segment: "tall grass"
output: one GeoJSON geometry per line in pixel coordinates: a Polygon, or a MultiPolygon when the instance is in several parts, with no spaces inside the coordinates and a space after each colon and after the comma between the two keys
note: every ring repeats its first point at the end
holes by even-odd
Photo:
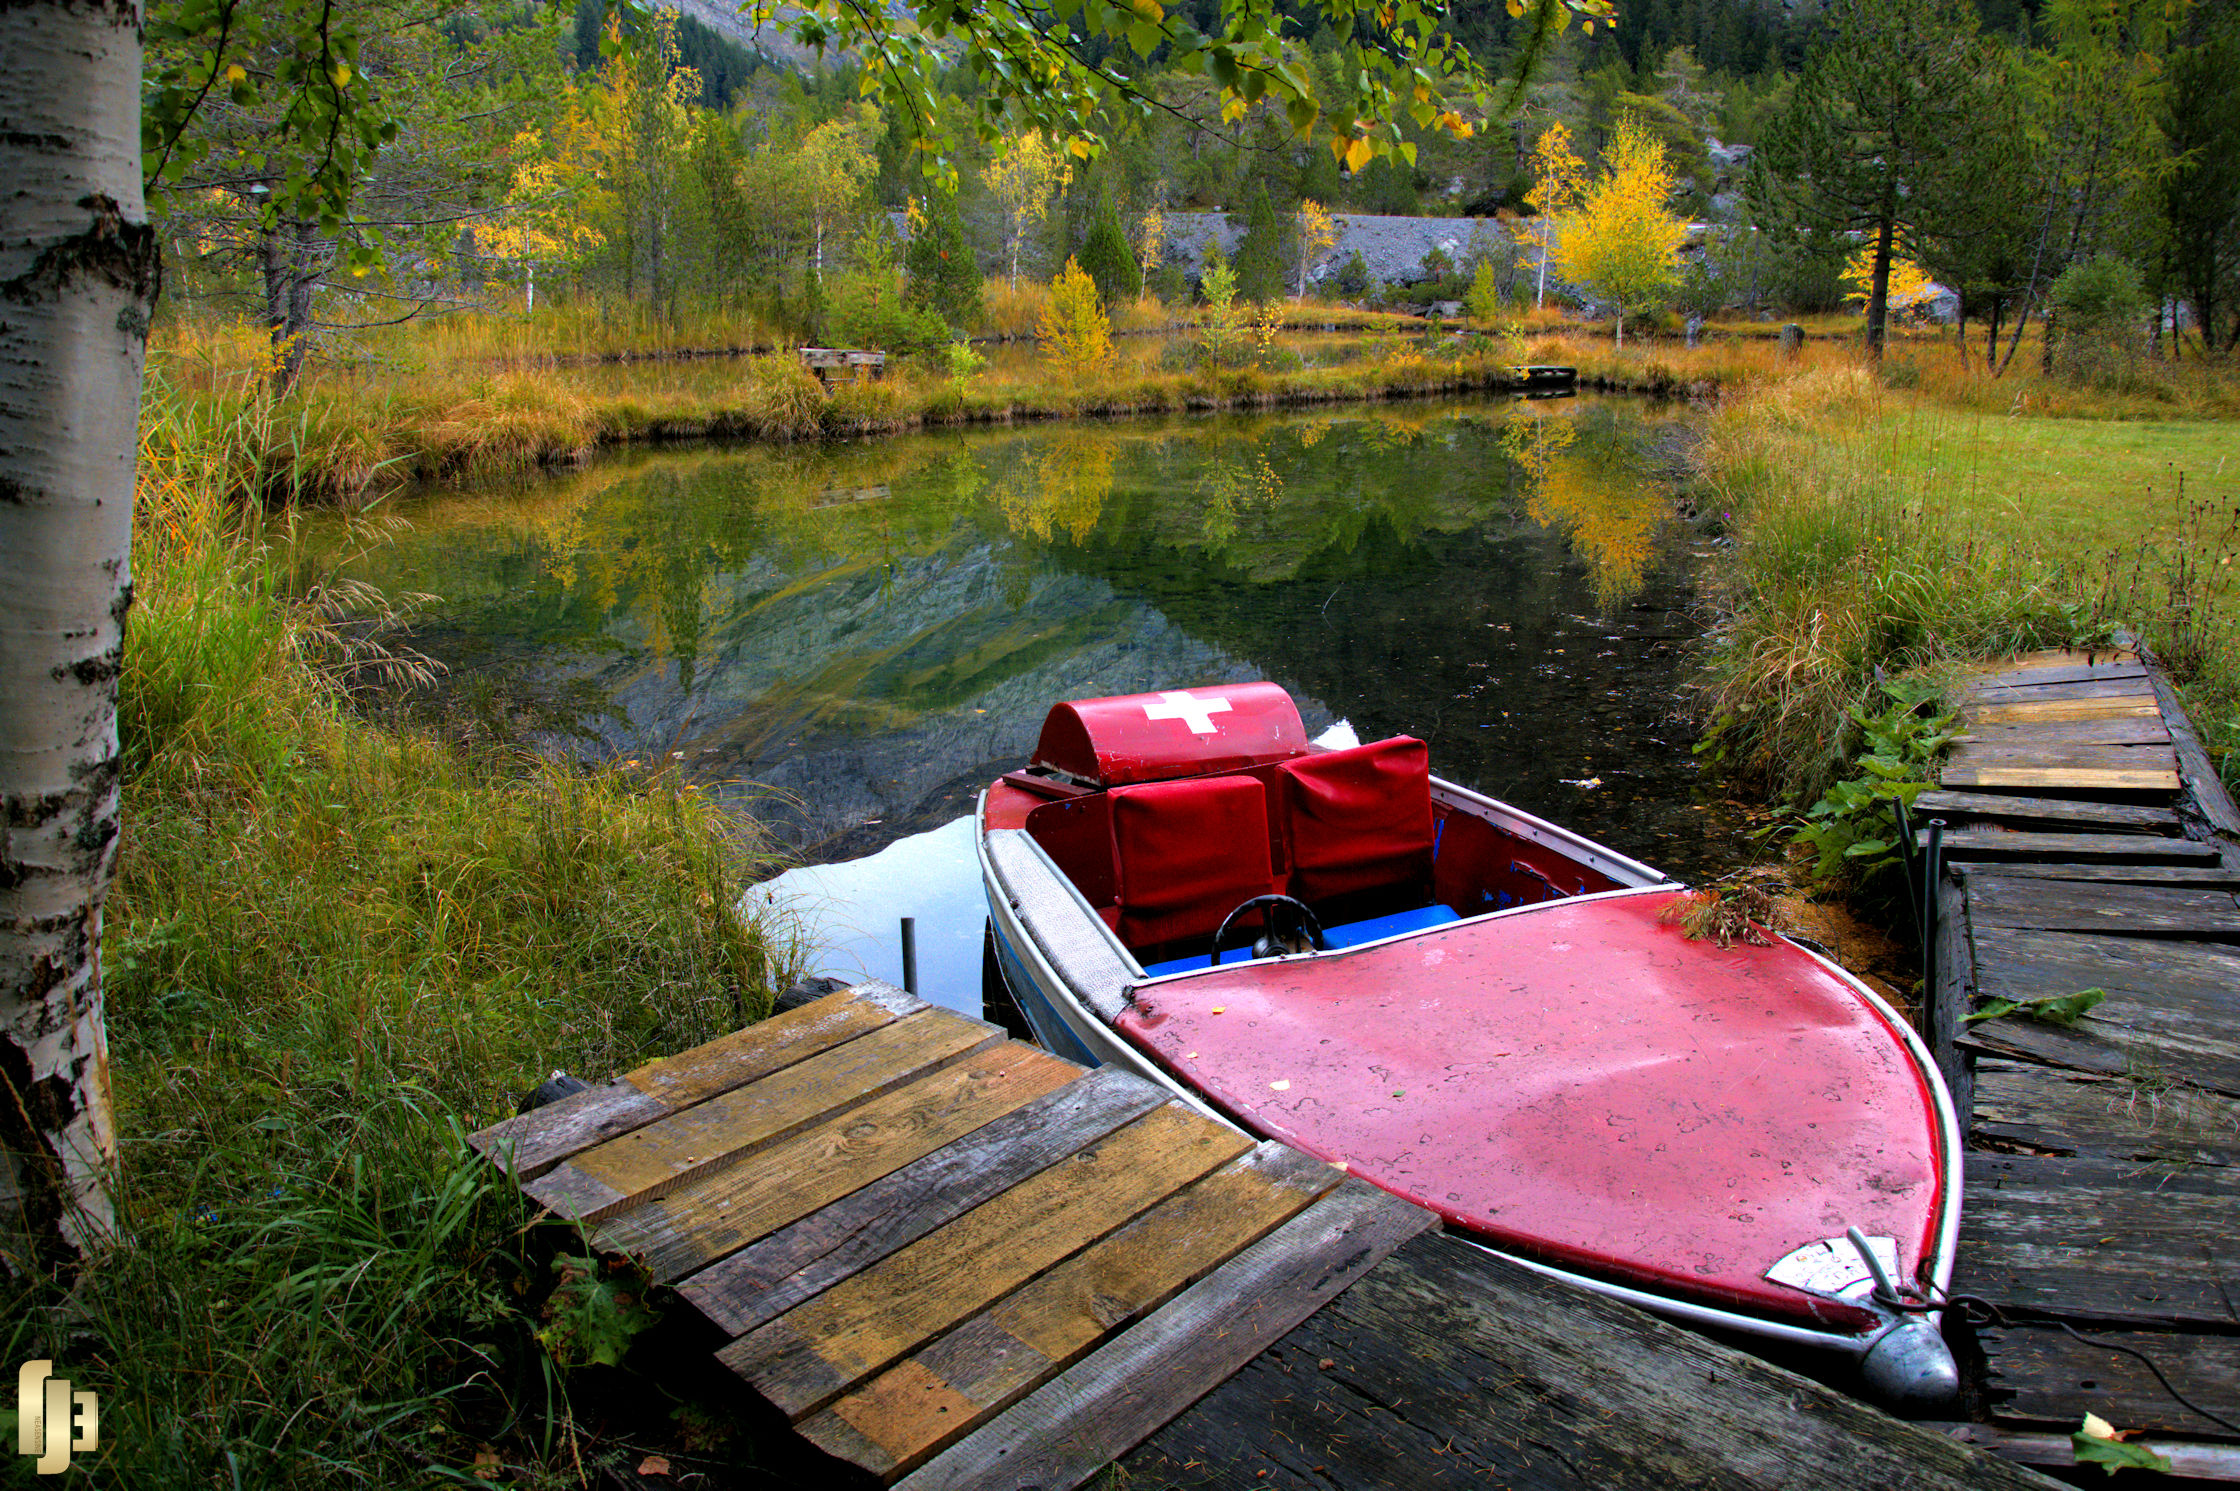
{"type": "Polygon", "coordinates": [[[462,1133],[510,1113],[519,1095],[561,1065],[599,1078],[759,1018],[796,961],[785,930],[736,909],[760,853],[754,834],[675,781],[566,769],[368,726],[343,707],[334,664],[367,661],[367,643],[285,588],[285,521],[238,497],[285,480],[242,454],[269,438],[249,404],[234,427],[169,420],[157,404],[144,449],[133,609],[120,688],[125,828],[103,945],[119,1133],[118,1234],[67,1301],[41,1283],[18,1284],[0,1332],[12,1360],[49,1355],[102,1400],[98,1480],[122,1486],[392,1486],[465,1476],[479,1458],[575,1483],[579,1462],[563,1379],[532,1338],[545,1275],[522,1233],[527,1211],[515,1190],[468,1154],[462,1133]]]}
{"type": "Polygon", "coordinates": [[[1712,642],[1709,751],[1724,767],[1790,801],[1810,802],[1826,788],[1840,762],[1848,709],[1873,699],[1877,677],[1937,668],[1955,660],[2066,640],[2076,625],[2061,579],[2026,545],[1989,540],[1958,523],[1939,492],[1913,487],[1891,474],[1863,432],[1887,412],[1868,371],[1836,364],[1765,385],[1709,421],[1698,460],[1705,477],[1699,496],[1732,546],[1712,642]]]}

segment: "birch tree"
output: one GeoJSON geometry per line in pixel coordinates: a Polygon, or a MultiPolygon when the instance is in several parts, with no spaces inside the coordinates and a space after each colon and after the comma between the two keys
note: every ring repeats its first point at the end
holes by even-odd
{"type": "Polygon", "coordinates": [[[1008,281],[1014,290],[1018,282],[1020,253],[1027,234],[1047,219],[1052,198],[1071,182],[1071,168],[1062,150],[1038,131],[1016,140],[985,172],[986,185],[1004,211],[1008,281]]]}
{"type": "Polygon", "coordinates": [[[1621,115],[1604,155],[1605,174],[1584,189],[1578,209],[1561,222],[1557,260],[1565,275],[1611,303],[1615,311],[1617,345],[1621,347],[1627,313],[1652,309],[1679,284],[1678,254],[1687,226],[1668,207],[1676,182],[1663,145],[1634,115],[1621,115]]]}
{"type": "Polygon", "coordinates": [[[99,963],[102,910],[117,845],[119,764],[115,701],[130,583],[129,553],[139,390],[158,261],[142,193],[140,121],[141,11],[84,0],[20,0],[0,9],[0,179],[10,186],[0,220],[0,549],[9,573],[0,591],[0,1229],[0,1255],[12,1271],[71,1272],[114,1223],[104,1181],[115,1154],[99,963]]]}
{"type": "Polygon", "coordinates": [[[1306,294],[1310,269],[1336,242],[1337,232],[1334,218],[1328,210],[1311,198],[1303,198],[1295,214],[1299,253],[1296,284],[1296,297],[1303,300],[1306,294]]]}
{"type": "Polygon", "coordinates": [[[1538,259],[1534,302],[1536,310],[1544,306],[1547,272],[1560,218],[1575,209],[1586,180],[1586,166],[1571,149],[1569,130],[1558,121],[1543,131],[1533,147],[1530,168],[1533,184],[1527,200],[1537,216],[1531,226],[1520,231],[1538,250],[1538,259]]]}

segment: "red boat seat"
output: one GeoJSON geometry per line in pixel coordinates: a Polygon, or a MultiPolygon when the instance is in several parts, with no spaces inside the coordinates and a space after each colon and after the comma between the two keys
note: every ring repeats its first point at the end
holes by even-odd
{"type": "Polygon", "coordinates": [[[1341,921],[1389,909],[1424,905],[1430,895],[1434,843],[1427,747],[1422,741],[1404,736],[1286,761],[1277,768],[1291,895],[1341,921]]]}
{"type": "Polygon", "coordinates": [[[1118,868],[1119,936],[1132,949],[1160,947],[1193,938],[1209,938],[1229,912],[1247,899],[1276,891],[1269,854],[1266,794],[1260,782],[1244,776],[1215,776],[1118,788],[1110,791],[1112,834],[1118,868]]]}

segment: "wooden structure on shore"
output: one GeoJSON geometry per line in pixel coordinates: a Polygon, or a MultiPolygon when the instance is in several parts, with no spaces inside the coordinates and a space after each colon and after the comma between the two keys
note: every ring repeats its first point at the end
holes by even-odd
{"type": "Polygon", "coordinates": [[[835,383],[877,382],[883,380],[886,358],[885,352],[829,348],[803,347],[796,349],[802,367],[816,376],[828,394],[835,383]]]}
{"type": "Polygon", "coordinates": [[[1948,1437],[1898,1422],[1804,1378],[1436,1234],[1433,1215],[1276,1143],[1260,1143],[1121,1070],[1081,1068],[885,985],[865,983],[476,1133],[472,1141],[554,1214],[583,1223],[596,1250],[633,1256],[726,1340],[715,1357],[835,1460],[836,1484],[1063,1491],[1124,1457],[1128,1485],[1345,1486],[1760,1486],[2023,1487],[2047,1483],[1948,1437]]]}
{"type": "Polygon", "coordinates": [[[1957,1432],[2042,1464],[2068,1464],[2068,1434],[2087,1411],[2146,1436],[2184,1474],[2240,1479],[2240,1197],[2240,817],[2166,683],[2134,653],[2040,653],[1976,678],[1964,702],[1965,729],[1939,790],[1918,799],[1913,827],[1942,823],[1927,1034],[1955,1094],[1970,1152],[1955,1292],[1983,1302],[1971,1310],[1985,1422],[1957,1432]],[[2030,1003],[2098,988],[2107,998],[2073,1026],[2031,1019],[2030,1003]],[[1995,999],[2014,1002],[2013,1013],[1968,1022],[1970,1011],[1995,999]]]}

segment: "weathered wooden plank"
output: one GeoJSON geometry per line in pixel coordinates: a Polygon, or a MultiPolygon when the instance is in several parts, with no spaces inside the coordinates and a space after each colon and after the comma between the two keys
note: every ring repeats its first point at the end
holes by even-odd
{"type": "Polygon", "coordinates": [[[2172,1078],[2240,1097],[2240,950],[2213,944],[1983,928],[1976,933],[1976,984],[1982,995],[2020,1001],[2063,996],[2097,986],[2109,996],[2075,1027],[2064,1027],[2013,1015],[1968,1026],[1961,1042],[1980,1052],[2113,1075],[2135,1074],[2172,1078]]]}
{"type": "Polygon", "coordinates": [[[1271,1141],[1176,1195],[801,1423],[798,1431],[829,1451],[888,1478],[906,1471],[1077,1360],[1100,1341],[1152,1309],[1337,1186],[1341,1172],[1271,1141]]]}
{"type": "Polygon", "coordinates": [[[2116,679],[2142,679],[2148,674],[2145,665],[2135,660],[2122,661],[2076,662],[2007,668],[1973,674],[1961,686],[1966,693],[1981,694],[2018,687],[2116,679]]]}
{"type": "Polygon", "coordinates": [[[1063,1491],[1075,1488],[1263,1350],[1410,1238],[1437,1223],[1434,1215],[1356,1180],[1351,1180],[1014,1407],[1011,1411],[958,1442],[901,1483],[909,1491],[988,1491],[1032,1487],[1063,1491]]]}
{"type": "Polygon", "coordinates": [[[1959,789],[2012,789],[2042,792],[2046,791],[2176,793],[2182,785],[2176,770],[2080,766],[2011,765],[1998,763],[1975,765],[1954,762],[1939,775],[1943,786],[1959,789]]]}
{"type": "Polygon", "coordinates": [[[1171,1103],[1039,1174],[721,1349],[719,1359],[797,1421],[1038,1274],[1252,1147],[1245,1135],[1171,1103]]]}
{"type": "MultiPolygon", "coordinates": [[[[2071,1433],[2032,1432],[1979,1423],[1926,1423],[1922,1426],[2018,1463],[2060,1470],[2076,1465],[2071,1433]]],[[[2169,1462],[2171,1478],[2240,1482],[2240,1446],[2157,1437],[2141,1441],[2169,1462]]]]}
{"type": "Polygon", "coordinates": [[[2172,738],[2166,725],[2157,717],[2133,716],[2113,719],[1971,724],[1964,733],[1954,737],[1955,743],[2026,748],[2089,746],[2171,745],[2172,738]]]}
{"type": "Polygon", "coordinates": [[[2210,827],[2229,838],[2240,839],[2240,810],[2209,759],[2197,732],[2169,681],[2156,669],[2150,677],[2194,800],[2210,827]]]}
{"type": "Polygon", "coordinates": [[[1102,1067],[689,1277],[678,1287],[685,1298],[728,1334],[743,1334],[805,1301],[840,1279],[858,1272],[1167,1102],[1165,1091],[1116,1067],[1102,1067]]]}
{"type": "Polygon", "coordinates": [[[1970,705],[1964,714],[1969,726],[2002,723],[2111,719],[2129,717],[2160,717],[2159,705],[2151,694],[2104,699],[2054,699],[2012,703],[1970,705]]]}
{"type": "Polygon", "coordinates": [[[2103,834],[2011,831],[1998,829],[1949,830],[1942,839],[1944,853],[1949,859],[1985,861],[2033,860],[2042,862],[2087,861],[2139,864],[2216,864],[2220,859],[2216,847],[2183,839],[2143,834],[2103,834]]]}
{"type": "Polygon", "coordinates": [[[2115,647],[2042,649],[1997,660],[1989,660],[1975,665],[1972,673],[1989,676],[2022,669],[2141,661],[2137,651],[2127,645],[2115,647]]]}
{"type": "Polygon", "coordinates": [[[2240,906],[2227,891],[2089,883],[1977,872],[1967,875],[1970,917],[1977,925],[2139,936],[2184,936],[2221,939],[2240,937],[2240,906]]]}
{"type": "MultiPolygon", "coordinates": [[[[2186,1408],[2164,1390],[2144,1364],[2119,1350],[2083,1343],[2056,1327],[2023,1326],[1982,1332],[1987,1371],[1986,1383],[1997,1418],[2075,1426],[2086,1412],[2096,1413],[2117,1427],[2200,1435],[2229,1435],[2232,1430],[2186,1408]]],[[[2146,1354],[2184,1397],[2232,1423],[2240,1423],[2240,1337],[2157,1332],[2085,1330],[2090,1340],[2115,1343],[2146,1354]]],[[[2240,1466],[2240,1451],[2228,1449],[2240,1466]]]]}
{"type": "Polygon", "coordinates": [[[1954,818],[1975,817],[2036,824],[2089,826],[2113,831],[2126,828],[2154,832],[2175,832],[2180,824],[2175,811],[2148,805],[2103,803],[1931,790],[1917,795],[1911,814],[1917,823],[1936,817],[1954,818]]]}
{"type": "Polygon", "coordinates": [[[1971,1154],[1968,1159],[1960,1244],[1952,1288],[2012,1312],[2048,1314],[2121,1325],[2226,1330],[2240,1328],[2232,1299],[2240,1286],[2240,1260],[2234,1253],[2233,1220],[2240,1211],[2240,1177],[2226,1168],[2102,1159],[1971,1154]]]}
{"type": "Polygon", "coordinates": [[[478,1151],[501,1165],[510,1164],[522,1180],[537,1178],[571,1155],[613,1139],[711,1097],[817,1055],[930,1006],[890,984],[866,982],[814,1004],[773,1017],[677,1055],[649,1063],[613,1081],[476,1132],[469,1140],[478,1151]]]}
{"type": "Polygon", "coordinates": [[[2055,1154],[2095,1156],[2131,1160],[2165,1160],[2224,1166],[2240,1163],[2240,1103],[2193,1087],[2063,1070],[2030,1064],[1986,1060],[1975,1064],[1973,1140],[2055,1154]]]}
{"type": "MultiPolygon", "coordinates": [[[[1130,1488],[1185,1486],[1214,1491],[1480,1491],[1489,1487],[1521,1491],[1801,1491],[1826,1487],[1904,1491],[2044,1487],[2055,1483],[1912,1425],[1730,1347],[1500,1260],[1450,1236],[1418,1237],[1126,1458],[1119,1466],[1130,1488]]],[[[996,1491],[1023,1483],[1009,1472],[988,1483],[996,1491]]]]}
{"type": "Polygon", "coordinates": [[[2240,869],[2217,866],[2164,866],[2002,864],[1978,867],[1956,866],[1962,872],[1980,868],[2004,877],[2115,884],[2130,884],[2176,888],[2240,887],[2240,869]]]}
{"type": "Polygon", "coordinates": [[[631,1209],[608,1222],[594,1238],[599,1249],[639,1257],[659,1284],[674,1281],[911,1163],[1082,1075],[1082,1069],[1020,1042],[1006,1042],[949,1067],[936,1070],[756,1156],[753,1164],[726,1169],[631,1209]]]}
{"type": "Polygon", "coordinates": [[[1003,1032],[994,1026],[930,1006],[746,1086],[733,1089],[573,1157],[523,1188],[532,1198],[561,1216],[593,1222],[735,1164],[760,1150],[909,1081],[1003,1042],[1003,1032]]]}
{"type": "Polygon", "coordinates": [[[2014,704],[2053,701],[2066,702],[2091,699],[2154,699],[2151,685],[2143,675],[2134,674],[2127,677],[2010,685],[1978,690],[1969,695],[1971,699],[1982,699],[1997,707],[2010,707],[2014,704]]]}
{"type": "Polygon", "coordinates": [[[1997,766],[2174,771],[2178,770],[2173,748],[2166,744],[2067,745],[2047,742],[1998,740],[1979,737],[1953,747],[1948,764],[1953,766],[1980,767],[1997,766]]]}

